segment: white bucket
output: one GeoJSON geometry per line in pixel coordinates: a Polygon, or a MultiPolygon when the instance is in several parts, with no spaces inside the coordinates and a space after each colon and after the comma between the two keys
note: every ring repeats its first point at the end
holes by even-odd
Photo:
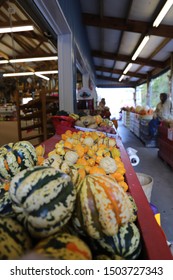
{"type": "Polygon", "coordinates": [[[151,196],[153,184],[153,178],[150,176],[146,174],[140,173],[136,173],[139,181],[146,196],[148,200],[149,203],[151,200],[151,196]]]}

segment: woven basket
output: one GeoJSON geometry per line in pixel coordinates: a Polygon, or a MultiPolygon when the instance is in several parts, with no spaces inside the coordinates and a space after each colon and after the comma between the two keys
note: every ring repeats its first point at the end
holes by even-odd
{"type": "Polygon", "coordinates": [[[146,174],[140,173],[136,173],[139,181],[146,196],[148,200],[149,203],[151,200],[151,196],[153,184],[153,178],[150,176],[146,174]]]}

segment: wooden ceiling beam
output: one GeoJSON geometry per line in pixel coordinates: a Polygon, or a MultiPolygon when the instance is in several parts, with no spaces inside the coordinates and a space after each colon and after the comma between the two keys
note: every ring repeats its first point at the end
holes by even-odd
{"type": "Polygon", "coordinates": [[[121,18],[107,17],[105,16],[101,17],[97,15],[93,14],[91,14],[83,13],[83,21],[85,25],[98,27],[101,28],[118,30],[136,33],[146,34],[164,37],[171,38],[172,38],[173,30],[173,26],[171,25],[166,25],[160,24],[157,28],[153,27],[151,22],[146,22],[134,20],[130,20],[125,18],[121,18]]]}
{"type": "MultiPolygon", "coordinates": [[[[20,26],[33,25],[33,23],[31,21],[27,20],[16,20],[18,21],[13,21],[13,22],[12,26],[19,27],[20,26]]],[[[10,24],[8,20],[8,22],[4,22],[0,21],[0,27],[3,28],[10,27],[10,24]]],[[[8,33],[10,33],[9,31],[8,33]]]]}
{"type": "MultiPolygon", "coordinates": [[[[123,70],[109,68],[107,67],[97,66],[95,67],[96,71],[107,72],[109,73],[122,75],[123,74],[123,70]]],[[[142,79],[146,79],[147,75],[133,72],[129,71],[128,74],[128,76],[135,77],[142,79]]]]}
{"type": "Polygon", "coordinates": [[[123,83],[121,82],[119,82],[119,80],[115,78],[103,76],[104,75],[97,75],[96,78],[100,80],[102,80],[116,82],[120,85],[120,83],[122,87],[122,84],[129,84],[127,85],[130,86],[134,87],[136,84],[136,83],[129,81],[131,82],[124,80],[123,83]]]}
{"type": "Polygon", "coordinates": [[[138,64],[143,65],[147,65],[153,67],[155,67],[163,69],[164,67],[164,62],[162,62],[154,60],[141,58],[137,58],[135,61],[131,60],[131,56],[126,55],[116,54],[108,52],[99,51],[97,50],[93,50],[91,53],[92,56],[99,57],[105,59],[124,61],[124,62],[138,64]]]}

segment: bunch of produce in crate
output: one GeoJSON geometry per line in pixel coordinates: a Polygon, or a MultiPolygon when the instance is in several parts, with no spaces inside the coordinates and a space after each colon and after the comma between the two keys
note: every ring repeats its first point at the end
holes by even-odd
{"type": "Polygon", "coordinates": [[[101,259],[137,259],[141,251],[141,238],[139,230],[136,225],[137,211],[135,201],[128,192],[128,187],[124,177],[126,171],[122,162],[120,152],[116,144],[116,139],[107,137],[103,132],[74,132],[67,130],[55,147],[44,160],[44,149],[41,145],[36,148],[25,144],[25,150],[21,149],[25,143],[15,145],[9,144],[0,148],[0,214],[1,218],[0,225],[0,259],[16,259],[25,258],[26,252],[32,252],[41,258],[52,259],[78,259],[82,260],[101,259]],[[30,158],[35,160],[27,162],[26,155],[30,154],[30,158]],[[38,160],[41,156],[42,160],[38,160]]]}
{"type": "Polygon", "coordinates": [[[99,115],[92,116],[88,115],[89,116],[83,116],[76,120],[75,122],[75,126],[79,127],[83,127],[91,129],[95,129],[99,131],[106,132],[104,133],[116,134],[116,131],[114,125],[112,121],[108,119],[104,119],[99,115]]]}
{"type": "Polygon", "coordinates": [[[56,131],[57,126],[62,125],[73,127],[82,128],[92,129],[105,132],[105,133],[116,134],[116,129],[112,120],[102,118],[101,115],[94,115],[94,116],[83,114],[80,115],[72,113],[70,114],[65,111],[59,111],[58,115],[52,116],[52,121],[56,131]]]}

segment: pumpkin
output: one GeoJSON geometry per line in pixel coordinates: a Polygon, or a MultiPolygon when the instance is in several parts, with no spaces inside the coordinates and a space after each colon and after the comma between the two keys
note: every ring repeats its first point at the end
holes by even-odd
{"type": "Polygon", "coordinates": [[[37,162],[37,158],[36,151],[34,147],[30,142],[26,141],[19,141],[14,144],[10,143],[1,147],[0,150],[0,177],[9,180],[16,174],[22,170],[23,170],[29,167],[35,166],[37,162]]]}
{"type": "Polygon", "coordinates": [[[84,123],[80,120],[76,120],[78,121],[75,121],[75,126],[84,127],[85,127],[84,123]]]}
{"type": "Polygon", "coordinates": [[[109,141],[109,147],[113,147],[116,146],[116,140],[114,138],[110,138],[109,141]]]}
{"type": "Polygon", "coordinates": [[[1,217],[0,222],[0,259],[3,260],[9,260],[18,259],[28,250],[32,248],[32,244],[31,239],[29,235],[25,230],[21,224],[13,218],[9,217],[1,217]]]}
{"type": "Polygon", "coordinates": [[[99,125],[102,121],[103,120],[101,116],[100,115],[97,115],[93,116],[97,124],[99,125]]]}
{"type": "Polygon", "coordinates": [[[83,142],[83,144],[90,146],[93,146],[94,145],[94,141],[92,137],[86,137],[83,142]]]}
{"type": "Polygon", "coordinates": [[[92,129],[97,129],[98,127],[99,126],[95,123],[93,124],[91,124],[86,127],[92,129]]]}
{"type": "Polygon", "coordinates": [[[116,171],[117,167],[117,166],[114,159],[108,156],[104,157],[100,160],[100,162],[99,163],[100,167],[104,169],[106,173],[107,174],[114,173],[116,171]]]}
{"type": "Polygon", "coordinates": [[[45,152],[45,146],[43,145],[39,145],[35,148],[36,152],[36,155],[39,156],[44,156],[45,152]]]}
{"type": "Polygon", "coordinates": [[[67,151],[64,157],[67,162],[70,162],[68,163],[72,165],[75,164],[77,162],[78,158],[79,157],[77,153],[73,151],[67,151]]]}
{"type": "Polygon", "coordinates": [[[17,218],[25,227],[32,236],[38,238],[46,237],[58,231],[63,226],[67,223],[70,218],[74,208],[74,204],[76,197],[76,191],[71,180],[71,177],[68,175],[59,171],[52,167],[40,166],[35,166],[35,167],[24,170],[20,172],[15,176],[13,178],[11,182],[9,191],[13,204],[12,206],[17,218]]]}
{"type": "Polygon", "coordinates": [[[89,125],[97,123],[96,122],[94,116],[88,115],[86,116],[81,117],[81,120],[85,126],[89,126],[89,125]]]}
{"type": "Polygon", "coordinates": [[[88,246],[78,237],[74,235],[67,233],[58,233],[56,234],[51,236],[47,238],[40,241],[36,246],[34,250],[36,253],[41,255],[49,259],[70,260],[90,260],[92,259],[92,255],[90,250],[88,246]]]}
{"type": "Polygon", "coordinates": [[[85,235],[86,234],[93,238],[99,239],[103,234],[112,236],[118,232],[120,226],[129,221],[132,215],[132,206],[127,194],[123,189],[115,180],[106,175],[101,175],[96,174],[92,175],[87,175],[81,182],[77,187],[77,200],[75,209],[74,214],[72,218],[73,222],[75,228],[85,235]]]}
{"type": "Polygon", "coordinates": [[[92,167],[89,172],[91,174],[101,174],[106,175],[106,173],[104,169],[100,167],[95,165],[95,166],[92,167]]]}
{"type": "Polygon", "coordinates": [[[117,234],[113,236],[105,236],[101,239],[95,240],[92,241],[95,243],[96,247],[100,247],[100,251],[103,253],[107,254],[109,257],[110,255],[113,260],[117,255],[125,259],[131,260],[136,259],[138,258],[141,252],[141,242],[140,233],[137,227],[132,221],[121,226],[117,234]]]}

